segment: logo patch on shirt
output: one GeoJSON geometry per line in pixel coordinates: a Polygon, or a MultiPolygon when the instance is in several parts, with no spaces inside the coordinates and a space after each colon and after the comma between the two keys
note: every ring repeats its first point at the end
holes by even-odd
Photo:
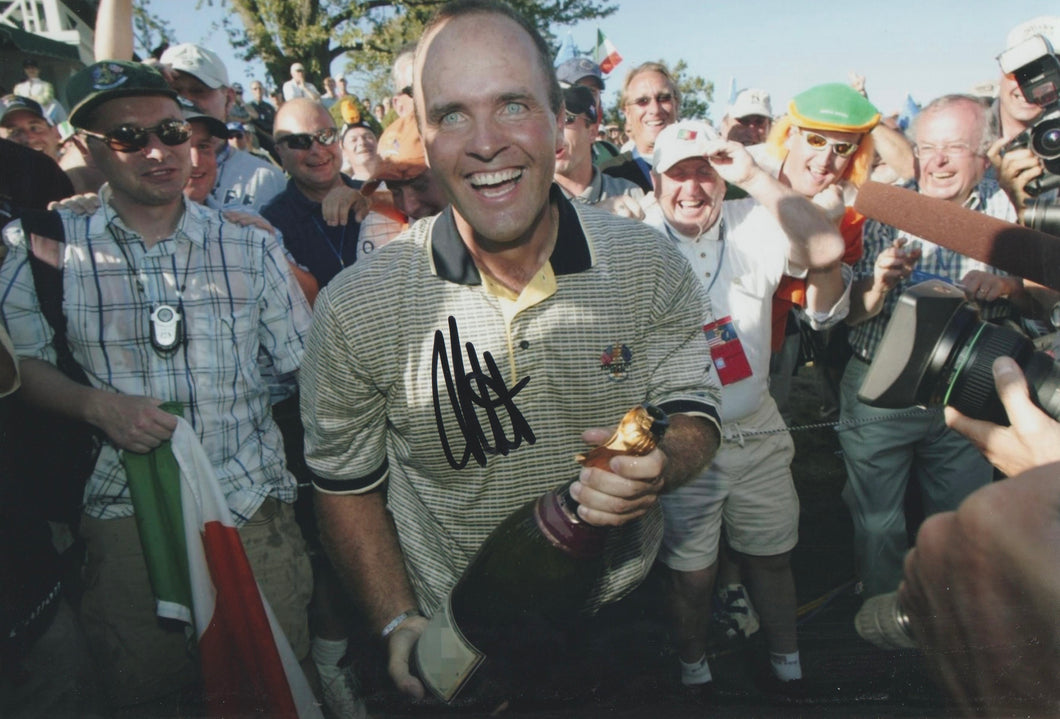
{"type": "Polygon", "coordinates": [[[617,342],[604,349],[600,357],[601,369],[609,374],[609,379],[616,381],[626,379],[627,373],[632,363],[632,353],[627,345],[617,342]]]}

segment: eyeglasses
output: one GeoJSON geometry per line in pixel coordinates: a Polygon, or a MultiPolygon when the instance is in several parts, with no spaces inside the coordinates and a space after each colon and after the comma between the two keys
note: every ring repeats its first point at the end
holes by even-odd
{"type": "Polygon", "coordinates": [[[329,146],[335,143],[338,137],[338,131],[333,127],[321,129],[313,133],[298,133],[285,135],[276,139],[275,143],[283,143],[293,150],[309,150],[314,140],[319,144],[323,146],[329,146]]]}
{"type": "Polygon", "coordinates": [[[830,147],[835,154],[840,157],[849,157],[856,153],[859,147],[859,143],[853,142],[831,140],[822,135],[804,129],[800,129],[800,133],[804,138],[809,146],[816,151],[823,152],[830,147]]]}
{"type": "Polygon", "coordinates": [[[929,145],[914,145],[913,150],[915,156],[919,158],[926,159],[936,155],[943,155],[949,158],[958,158],[967,157],[973,154],[977,154],[973,148],[966,143],[950,143],[948,144],[939,146],[929,145]]]}
{"type": "Polygon", "coordinates": [[[150,135],[155,135],[165,146],[175,146],[183,144],[189,140],[191,132],[191,124],[185,121],[173,119],[163,121],[154,127],[144,128],[133,125],[121,125],[104,133],[98,133],[83,129],[80,131],[86,136],[106,143],[111,150],[122,153],[131,153],[143,150],[148,146],[150,135]]]}
{"type": "Polygon", "coordinates": [[[671,104],[674,100],[673,93],[660,93],[653,96],[645,96],[639,97],[628,102],[627,106],[632,105],[636,105],[643,108],[648,106],[652,102],[653,98],[658,104],[663,105],[671,104]]]}

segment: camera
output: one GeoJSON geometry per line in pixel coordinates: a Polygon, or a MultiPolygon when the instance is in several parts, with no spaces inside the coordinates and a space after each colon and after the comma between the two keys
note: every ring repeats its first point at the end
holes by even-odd
{"type": "Polygon", "coordinates": [[[949,405],[970,417],[1008,426],[1007,416],[996,392],[992,371],[993,360],[1001,356],[1011,356],[1021,368],[1027,380],[1032,400],[1054,419],[1060,419],[1060,369],[1048,354],[1035,350],[1031,340],[1015,329],[983,322],[975,305],[967,301],[962,290],[942,280],[929,280],[910,287],[899,299],[870,368],[858,393],[858,398],[870,406],[897,409],[918,405],[927,407],[949,405]]]}
{"type": "Polygon", "coordinates": [[[1025,99],[1043,108],[1043,113],[1032,126],[1017,136],[1004,148],[1004,152],[1014,149],[1028,147],[1041,159],[1045,172],[1026,184],[1025,191],[1032,196],[1036,196],[1055,187],[1060,187],[1060,59],[1056,56],[1050,43],[1042,35],[1035,35],[1007,50],[997,58],[1004,73],[1014,75],[1025,99]]]}

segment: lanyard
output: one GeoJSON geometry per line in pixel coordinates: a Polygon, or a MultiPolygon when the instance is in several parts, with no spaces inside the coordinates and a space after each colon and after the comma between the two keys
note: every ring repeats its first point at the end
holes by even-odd
{"type": "MultiPolygon", "coordinates": [[[[342,226],[342,232],[340,241],[337,249],[327,229],[315,213],[312,218],[315,226],[318,232],[324,240],[325,244],[336,258],[343,269],[347,266],[344,257],[344,249],[350,222],[342,226]]],[[[355,255],[354,261],[357,259],[355,255]]]]}

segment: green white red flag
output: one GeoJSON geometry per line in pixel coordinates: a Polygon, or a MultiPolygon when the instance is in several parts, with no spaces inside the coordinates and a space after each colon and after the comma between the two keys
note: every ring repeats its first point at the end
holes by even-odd
{"type": "Polygon", "coordinates": [[[602,73],[606,75],[611,73],[616,66],[622,61],[622,57],[608,38],[598,28],[597,35],[597,40],[594,53],[594,61],[600,66],[602,73]]]}
{"type": "Polygon", "coordinates": [[[196,635],[204,685],[207,714],[211,717],[253,716],[292,719],[323,719],[322,712],[287,640],[257,584],[232,517],[211,464],[190,425],[181,417],[171,440],[145,456],[125,453],[124,460],[151,582],[156,595],[156,614],[188,623],[196,635]]]}

